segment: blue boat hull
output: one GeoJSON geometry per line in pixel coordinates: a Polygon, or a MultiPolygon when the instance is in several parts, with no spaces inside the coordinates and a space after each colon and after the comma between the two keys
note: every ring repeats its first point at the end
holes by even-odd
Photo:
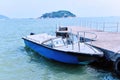
{"type": "Polygon", "coordinates": [[[98,60],[99,56],[97,55],[92,55],[80,53],[82,54],[79,53],[78,55],[78,53],[68,52],[61,51],[50,48],[45,46],[41,44],[38,44],[36,43],[23,38],[24,40],[25,45],[33,50],[43,56],[50,59],[61,62],[65,63],[74,64],[88,64],[96,60],[98,60]]]}

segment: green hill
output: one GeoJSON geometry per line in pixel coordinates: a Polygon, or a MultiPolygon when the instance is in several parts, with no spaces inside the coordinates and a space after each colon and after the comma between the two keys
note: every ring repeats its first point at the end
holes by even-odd
{"type": "Polygon", "coordinates": [[[76,15],[68,11],[62,10],[59,11],[48,13],[43,14],[40,18],[63,18],[72,17],[76,17],[76,15]]]}

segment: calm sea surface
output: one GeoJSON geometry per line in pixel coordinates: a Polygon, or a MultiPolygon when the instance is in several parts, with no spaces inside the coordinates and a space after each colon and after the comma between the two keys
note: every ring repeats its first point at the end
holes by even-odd
{"type": "MultiPolygon", "coordinates": [[[[49,60],[45,58],[30,50],[26,49],[22,39],[21,40],[22,36],[29,35],[29,33],[33,32],[36,33],[48,33],[52,35],[55,35],[55,30],[57,25],[70,26],[88,26],[94,28],[101,29],[102,31],[102,24],[98,24],[96,23],[111,22],[118,23],[120,20],[120,18],[116,18],[112,17],[114,18],[77,18],[57,19],[1,19],[0,22],[0,80],[120,80],[112,72],[97,68],[93,67],[89,65],[81,66],[83,65],[70,65],[57,62],[49,60]],[[91,25],[92,21],[94,24],[91,25]]],[[[111,29],[111,31],[115,31],[117,29],[111,29]]]]}

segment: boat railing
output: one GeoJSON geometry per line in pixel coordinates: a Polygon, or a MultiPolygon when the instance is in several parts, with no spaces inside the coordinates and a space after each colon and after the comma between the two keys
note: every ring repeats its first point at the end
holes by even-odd
{"type": "MultiPolygon", "coordinates": [[[[78,31],[77,34],[77,35],[73,33],[71,28],[66,29],[64,26],[63,29],[67,30],[68,35],[67,33],[66,36],[66,38],[70,43],[72,45],[72,49],[74,49],[74,42],[76,42],[76,40],[74,38],[75,35],[77,38],[78,48],[80,52],[80,43],[85,43],[85,44],[89,42],[90,42],[91,45],[93,43],[91,42],[97,39],[97,35],[95,33],[82,31],[78,31]]],[[[96,52],[93,48],[93,47],[88,45],[88,47],[89,47],[95,52],[96,52]]],[[[69,44],[66,44],[67,48],[69,44]]],[[[61,27],[58,28],[60,29],[61,27]]],[[[63,31],[62,29],[61,31],[63,31]]],[[[59,31],[60,31],[60,30],[59,30],[59,31]]]]}
{"type": "Polygon", "coordinates": [[[97,35],[95,33],[82,31],[78,31],[77,34],[78,38],[79,36],[80,42],[85,42],[83,43],[87,42],[91,42],[91,45],[93,40],[94,42],[97,38],[97,35]]]}
{"type": "Polygon", "coordinates": [[[90,48],[96,53],[96,49],[95,51],[92,46],[88,45],[87,41],[88,43],[89,41],[91,45],[93,43],[91,42],[97,39],[97,35],[95,33],[82,31],[78,31],[77,33],[78,41],[78,48],[80,52],[80,43],[84,43],[85,44],[90,48]],[[92,38],[91,36],[92,34],[92,38]],[[87,34],[88,34],[88,35],[87,36],[87,34]],[[91,37],[91,38],[90,39],[90,37],[91,37]]]}

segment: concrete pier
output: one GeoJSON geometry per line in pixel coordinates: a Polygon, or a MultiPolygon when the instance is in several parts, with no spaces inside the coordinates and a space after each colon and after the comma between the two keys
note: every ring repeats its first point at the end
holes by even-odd
{"type": "MultiPolygon", "coordinates": [[[[69,28],[69,32],[70,30],[73,34],[77,34],[78,31],[84,32],[88,32],[95,33],[97,37],[95,41],[92,41],[92,44],[90,44],[104,51],[108,60],[109,59],[112,61],[116,61],[119,56],[120,58],[120,51],[119,53],[120,47],[120,33],[116,32],[106,32],[98,30],[88,28],[84,27],[76,27],[72,26],[74,27],[67,27],[69,28]]],[[[86,33],[85,38],[92,38],[92,35],[91,34],[87,34],[86,33]]]]}

